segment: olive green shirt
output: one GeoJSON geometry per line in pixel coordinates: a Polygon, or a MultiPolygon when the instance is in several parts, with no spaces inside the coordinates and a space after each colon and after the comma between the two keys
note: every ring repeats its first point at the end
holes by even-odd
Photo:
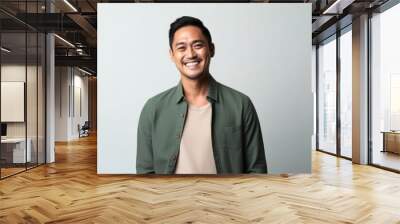
{"type": "MultiPolygon", "coordinates": [[[[261,129],[256,111],[249,97],[233,89],[219,83],[210,76],[207,99],[212,104],[212,116],[211,129],[212,145],[216,168],[218,174],[261,173],[267,173],[267,167],[261,129]]],[[[145,104],[140,115],[137,136],[137,160],[136,165],[138,174],[154,173],[159,174],[173,174],[175,170],[180,147],[180,143],[185,123],[188,106],[183,93],[183,89],[181,81],[177,86],[163,92],[149,99],[145,104]]]]}

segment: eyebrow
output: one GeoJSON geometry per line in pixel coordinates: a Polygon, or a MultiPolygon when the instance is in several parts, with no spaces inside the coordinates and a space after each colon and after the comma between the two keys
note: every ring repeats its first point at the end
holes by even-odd
{"type": "Polygon", "coordinates": [[[202,40],[196,40],[192,42],[192,44],[197,43],[206,43],[202,40]]]}
{"type": "Polygon", "coordinates": [[[185,43],[183,42],[179,42],[175,44],[175,47],[178,47],[180,45],[185,45],[185,43]]]}

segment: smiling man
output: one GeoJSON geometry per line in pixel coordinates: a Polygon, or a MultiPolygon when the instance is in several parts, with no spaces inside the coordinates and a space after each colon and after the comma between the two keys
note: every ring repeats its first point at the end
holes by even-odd
{"type": "Polygon", "coordinates": [[[149,99],[142,110],[139,120],[137,142],[137,174],[149,173],[164,174],[227,174],[250,173],[267,173],[267,167],[261,129],[256,111],[249,97],[233,89],[219,83],[210,75],[209,68],[211,60],[215,53],[215,48],[209,31],[199,19],[186,16],[179,18],[170,25],[169,36],[170,56],[179,71],[181,80],[178,85],[149,99]]]}

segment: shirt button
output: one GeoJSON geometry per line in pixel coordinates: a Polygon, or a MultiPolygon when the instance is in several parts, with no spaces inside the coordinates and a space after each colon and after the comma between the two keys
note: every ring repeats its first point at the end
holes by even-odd
{"type": "Polygon", "coordinates": [[[183,114],[182,112],[181,117],[184,118],[185,116],[184,112],[183,114]]]}
{"type": "Polygon", "coordinates": [[[181,135],[179,134],[177,134],[176,137],[178,139],[180,139],[181,135]]]}

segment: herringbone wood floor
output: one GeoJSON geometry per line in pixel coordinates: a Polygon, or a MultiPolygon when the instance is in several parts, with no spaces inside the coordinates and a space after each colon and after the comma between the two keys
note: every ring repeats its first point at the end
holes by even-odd
{"type": "Polygon", "coordinates": [[[89,137],[75,142],[56,144],[56,163],[40,167],[4,180],[0,181],[0,223],[180,223],[374,223],[400,223],[400,175],[368,166],[353,165],[351,162],[318,152],[313,153],[313,173],[308,175],[264,176],[260,175],[222,176],[217,177],[203,176],[177,177],[173,176],[155,177],[143,177],[131,175],[115,176],[97,176],[96,171],[96,137],[89,137]]]}

